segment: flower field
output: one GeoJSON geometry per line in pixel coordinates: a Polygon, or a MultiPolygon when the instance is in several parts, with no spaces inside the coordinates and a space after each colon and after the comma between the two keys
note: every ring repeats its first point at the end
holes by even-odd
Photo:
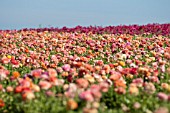
{"type": "Polygon", "coordinates": [[[83,113],[154,113],[170,113],[170,24],[149,24],[147,25],[114,26],[102,27],[86,27],[78,26],[74,28],[70,28],[64,27],[60,29],[58,28],[48,28],[13,30],[0,30],[0,113],[83,113]]]}

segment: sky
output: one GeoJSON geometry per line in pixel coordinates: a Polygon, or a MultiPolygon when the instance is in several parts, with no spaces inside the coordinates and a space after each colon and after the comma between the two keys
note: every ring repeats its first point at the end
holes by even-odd
{"type": "Polygon", "coordinates": [[[85,26],[107,26],[126,25],[139,24],[139,25],[151,23],[170,23],[170,0],[0,0],[0,29],[17,29],[28,28],[51,27],[56,27],[60,28],[65,26],[68,27],[74,27],[78,25],[85,26]]]}

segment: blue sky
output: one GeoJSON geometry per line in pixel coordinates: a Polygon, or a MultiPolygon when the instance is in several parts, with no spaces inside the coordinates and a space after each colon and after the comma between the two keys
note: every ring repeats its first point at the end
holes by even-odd
{"type": "Polygon", "coordinates": [[[170,0],[0,0],[0,29],[15,29],[30,28],[34,28],[43,27],[58,27],[60,28],[64,26],[70,27],[74,27],[78,25],[87,26],[91,25],[94,26],[98,26],[121,25],[137,24],[158,23],[170,23],[170,0]]]}

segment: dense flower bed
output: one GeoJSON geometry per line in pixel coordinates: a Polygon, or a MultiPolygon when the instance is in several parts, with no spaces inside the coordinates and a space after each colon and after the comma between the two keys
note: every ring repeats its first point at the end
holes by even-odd
{"type": "Polygon", "coordinates": [[[66,112],[71,113],[75,112],[92,113],[115,113],[122,112],[134,113],[138,112],[145,113],[170,113],[170,34],[170,24],[149,24],[144,26],[136,26],[138,25],[126,26],[108,27],[104,28],[100,27],[83,27],[55,29],[56,28],[12,30],[1,30],[0,33],[0,113],[62,113],[66,112]]]}

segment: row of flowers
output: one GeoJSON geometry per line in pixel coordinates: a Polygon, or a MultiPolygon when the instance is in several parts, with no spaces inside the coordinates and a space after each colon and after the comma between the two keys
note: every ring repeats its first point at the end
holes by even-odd
{"type": "MultiPolygon", "coordinates": [[[[142,34],[141,35],[119,34],[111,34],[105,33],[101,34],[93,33],[88,33],[74,32],[78,30],[70,31],[66,28],[63,28],[64,32],[60,32],[53,30],[49,31],[48,29],[42,31],[31,29],[32,30],[10,31],[1,31],[0,36],[0,96],[0,110],[3,112],[8,112],[15,109],[18,112],[24,110],[27,112],[32,109],[36,112],[33,106],[28,107],[29,103],[33,104],[39,101],[44,106],[38,110],[44,109],[47,107],[51,110],[50,106],[60,103],[61,108],[78,112],[90,113],[105,112],[109,112],[109,110],[115,110],[125,112],[136,112],[136,110],[140,110],[143,112],[150,112],[154,111],[156,113],[161,110],[168,113],[169,109],[170,95],[170,40],[168,32],[165,36],[155,34],[147,36],[142,34]],[[22,107],[14,107],[20,105],[18,104],[22,102],[22,107]],[[48,101],[52,103],[47,105],[48,101]],[[43,99],[47,100],[44,103],[43,99]],[[151,104],[156,104],[150,107],[151,104]]],[[[160,29],[169,28],[169,24],[154,24],[146,26],[156,29],[160,25],[160,29]]],[[[137,25],[132,27],[139,29],[137,25]]],[[[85,28],[79,27],[77,28],[82,30],[85,28]]],[[[55,108],[56,112],[60,108],[55,108]]],[[[144,25],[142,28],[146,29],[144,25]]],[[[112,27],[108,28],[113,30],[112,27]]],[[[92,27],[91,29],[96,29],[92,27]]]]}
{"type": "MultiPolygon", "coordinates": [[[[36,30],[38,32],[48,31],[63,32],[74,32],[87,33],[102,34],[106,33],[119,34],[132,34],[130,35],[138,34],[136,35],[143,34],[153,34],[160,35],[169,36],[170,28],[170,24],[168,23],[164,24],[155,24],[139,25],[127,25],[111,26],[104,27],[100,26],[88,26],[90,27],[77,26],[73,28],[69,28],[65,27],[61,28],[41,28],[33,29],[31,28],[32,29],[25,28],[17,31],[25,31],[36,30]]],[[[7,32],[11,32],[11,30],[5,30],[7,32]]],[[[3,32],[4,30],[0,30],[0,32],[3,32]]],[[[18,30],[12,30],[15,32],[18,30]]]]}

